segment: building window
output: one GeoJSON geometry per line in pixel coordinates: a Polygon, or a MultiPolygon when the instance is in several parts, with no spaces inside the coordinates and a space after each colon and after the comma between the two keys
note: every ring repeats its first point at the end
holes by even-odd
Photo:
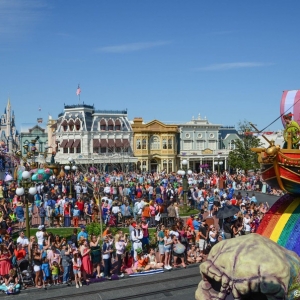
{"type": "Polygon", "coordinates": [[[192,141],[183,141],[183,150],[192,150],[192,141]]]}
{"type": "Polygon", "coordinates": [[[229,149],[230,150],[235,150],[235,141],[233,140],[231,140],[228,146],[229,149]]]}
{"type": "Polygon", "coordinates": [[[97,147],[95,148],[93,148],[93,153],[99,153],[99,148],[97,147]]]}
{"type": "Polygon", "coordinates": [[[216,150],[216,145],[217,145],[216,141],[209,141],[208,144],[208,148],[212,150],[216,150]]]}
{"type": "Polygon", "coordinates": [[[129,147],[128,146],[124,146],[123,151],[123,152],[128,153],[129,151],[129,147]]]}
{"type": "Polygon", "coordinates": [[[68,148],[63,148],[63,153],[68,153],[68,148]]]}
{"type": "Polygon", "coordinates": [[[147,171],[147,163],[148,162],[144,161],[142,163],[142,169],[143,171],[147,171]]]}
{"type": "Polygon", "coordinates": [[[115,152],[120,153],[121,151],[121,147],[116,147],[115,150],[115,152]]]}
{"type": "Polygon", "coordinates": [[[114,127],[113,121],[110,119],[108,122],[108,129],[109,131],[113,131],[114,127]]]}
{"type": "Polygon", "coordinates": [[[136,147],[137,149],[141,149],[141,141],[142,140],[138,139],[136,141],[136,147]]]}
{"type": "Polygon", "coordinates": [[[167,149],[167,141],[168,140],[164,139],[162,141],[162,147],[163,149],[167,149]]]}
{"type": "Polygon", "coordinates": [[[186,138],[190,138],[190,134],[188,133],[186,133],[185,136],[186,138]]]}
{"type": "Polygon", "coordinates": [[[214,138],[214,134],[212,133],[210,133],[209,136],[210,138],[214,138]]]}
{"type": "Polygon", "coordinates": [[[163,169],[167,171],[167,160],[163,160],[163,169]]]}
{"type": "Polygon", "coordinates": [[[204,141],[197,141],[196,145],[196,149],[199,150],[204,150],[204,141]]]}
{"type": "Polygon", "coordinates": [[[147,141],[148,140],[144,139],[142,141],[142,149],[145,150],[147,149],[147,141]]]}
{"type": "Polygon", "coordinates": [[[75,127],[76,131],[79,131],[81,127],[81,124],[79,120],[77,119],[75,123],[75,127]]]}
{"type": "Polygon", "coordinates": [[[67,131],[68,129],[68,125],[66,121],[65,121],[62,123],[63,131],[67,131]]]}
{"type": "Polygon", "coordinates": [[[105,154],[107,152],[107,148],[105,147],[101,147],[100,149],[100,153],[105,154]]]}
{"type": "Polygon", "coordinates": [[[151,139],[150,149],[153,150],[159,150],[160,148],[160,140],[157,136],[153,136],[151,139]]]}
{"type": "Polygon", "coordinates": [[[202,138],[202,134],[200,132],[197,136],[198,138],[202,138]]]}
{"type": "Polygon", "coordinates": [[[168,149],[172,149],[173,147],[172,138],[169,138],[168,141],[168,149]]]}
{"type": "Polygon", "coordinates": [[[81,153],[81,144],[79,144],[76,148],[76,153],[81,153]]]}
{"type": "Polygon", "coordinates": [[[73,131],[74,129],[74,122],[71,120],[69,123],[69,131],[73,131]]]}
{"type": "Polygon", "coordinates": [[[74,153],[74,148],[72,147],[69,148],[69,153],[74,153]]]}
{"type": "Polygon", "coordinates": [[[169,160],[168,163],[168,173],[170,174],[172,171],[172,160],[169,160]]]}
{"type": "Polygon", "coordinates": [[[117,119],[115,123],[115,129],[116,131],[120,131],[121,129],[121,125],[120,120],[117,119]]]}

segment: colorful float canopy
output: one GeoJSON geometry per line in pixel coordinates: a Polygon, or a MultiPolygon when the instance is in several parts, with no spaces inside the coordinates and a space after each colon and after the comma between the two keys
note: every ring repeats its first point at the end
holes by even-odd
{"type": "Polygon", "coordinates": [[[277,200],[270,209],[265,215],[261,222],[257,231],[257,233],[269,238],[280,245],[286,248],[295,252],[300,256],[300,197],[295,195],[287,194],[277,200]]]}
{"type": "Polygon", "coordinates": [[[288,91],[283,91],[283,93],[280,105],[280,112],[282,123],[285,127],[285,121],[283,118],[283,113],[285,116],[288,112],[293,114],[293,119],[299,123],[300,125],[300,90],[286,90],[288,91]]]}

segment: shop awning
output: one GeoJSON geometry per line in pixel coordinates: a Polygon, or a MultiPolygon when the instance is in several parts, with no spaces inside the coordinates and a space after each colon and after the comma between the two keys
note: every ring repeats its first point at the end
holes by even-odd
{"type": "Polygon", "coordinates": [[[109,139],[108,142],[108,146],[110,147],[114,147],[115,143],[113,139],[109,139]]]}
{"type": "Polygon", "coordinates": [[[99,139],[94,139],[93,142],[93,148],[98,148],[100,146],[100,142],[99,139]]]}
{"type": "Polygon", "coordinates": [[[67,140],[63,140],[60,144],[61,149],[62,148],[66,148],[65,147],[68,141],[67,140]]]}
{"type": "Polygon", "coordinates": [[[75,148],[77,148],[80,144],[81,140],[80,139],[76,139],[72,147],[75,148]]]}
{"type": "Polygon", "coordinates": [[[100,146],[103,148],[108,147],[108,144],[106,139],[101,139],[100,142],[100,146]]]}
{"type": "Polygon", "coordinates": [[[120,140],[122,139],[116,139],[115,142],[115,147],[122,147],[123,145],[122,141],[120,140]]]}
{"type": "Polygon", "coordinates": [[[123,147],[125,148],[129,148],[130,144],[130,143],[128,139],[123,139],[123,147]]]}
{"type": "Polygon", "coordinates": [[[71,148],[74,142],[74,140],[69,140],[65,147],[67,148],[71,148]]]}

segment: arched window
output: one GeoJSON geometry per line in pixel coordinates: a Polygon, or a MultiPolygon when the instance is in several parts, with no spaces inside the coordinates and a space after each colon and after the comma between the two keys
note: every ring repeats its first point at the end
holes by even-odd
{"type": "Polygon", "coordinates": [[[67,121],[65,119],[62,123],[62,125],[63,131],[67,131],[68,127],[67,121]]]}
{"type": "Polygon", "coordinates": [[[105,119],[102,119],[100,122],[100,130],[105,131],[106,129],[106,123],[105,119]]]}
{"type": "Polygon", "coordinates": [[[141,149],[141,139],[137,139],[136,142],[136,149],[139,149],[137,150],[141,149]]]}
{"type": "Polygon", "coordinates": [[[172,138],[169,138],[168,141],[168,149],[173,149],[173,143],[172,138]]]}
{"type": "Polygon", "coordinates": [[[150,148],[152,150],[159,150],[160,148],[160,140],[157,136],[153,136],[151,139],[150,148]]]}
{"type": "Polygon", "coordinates": [[[70,120],[68,124],[69,126],[69,131],[73,131],[74,129],[74,121],[72,120],[70,120]]]}
{"type": "Polygon", "coordinates": [[[146,139],[142,139],[142,149],[145,150],[147,149],[147,140],[146,139]]]}
{"type": "Polygon", "coordinates": [[[235,150],[235,140],[230,140],[229,146],[229,150],[235,150]]]}
{"type": "Polygon", "coordinates": [[[76,131],[79,131],[81,127],[81,124],[79,119],[78,118],[75,122],[75,127],[76,131]]]}
{"type": "Polygon", "coordinates": [[[120,131],[121,129],[121,123],[119,119],[118,118],[115,122],[115,129],[116,131],[120,131]]]}
{"type": "Polygon", "coordinates": [[[147,171],[147,162],[146,161],[142,161],[142,169],[143,171],[147,171]]]}
{"type": "Polygon", "coordinates": [[[108,129],[109,131],[113,131],[114,129],[114,124],[112,119],[108,120],[108,129]]]}
{"type": "Polygon", "coordinates": [[[162,147],[163,149],[167,149],[167,139],[163,139],[162,142],[162,147]]]}

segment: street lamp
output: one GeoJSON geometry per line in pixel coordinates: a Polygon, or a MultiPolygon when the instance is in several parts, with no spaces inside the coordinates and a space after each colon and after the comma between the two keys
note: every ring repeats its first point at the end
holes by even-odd
{"type": "Polygon", "coordinates": [[[26,233],[29,239],[30,235],[29,217],[28,200],[28,194],[35,195],[37,192],[37,190],[34,184],[31,180],[31,176],[30,172],[26,171],[23,171],[22,174],[22,180],[20,180],[19,185],[20,186],[16,189],[16,193],[18,196],[22,196],[25,195],[25,204],[26,224],[26,233]]]}
{"type": "Polygon", "coordinates": [[[218,175],[220,175],[220,165],[223,165],[223,161],[220,161],[220,155],[217,155],[217,161],[213,163],[218,166],[218,175]]]}
{"type": "Polygon", "coordinates": [[[70,173],[70,181],[69,190],[70,188],[69,194],[71,194],[73,198],[72,182],[72,172],[74,172],[75,173],[77,169],[77,165],[76,167],[75,162],[73,158],[69,157],[68,159],[69,163],[65,165],[65,167],[64,168],[67,173],[71,172],[70,173]]]}

